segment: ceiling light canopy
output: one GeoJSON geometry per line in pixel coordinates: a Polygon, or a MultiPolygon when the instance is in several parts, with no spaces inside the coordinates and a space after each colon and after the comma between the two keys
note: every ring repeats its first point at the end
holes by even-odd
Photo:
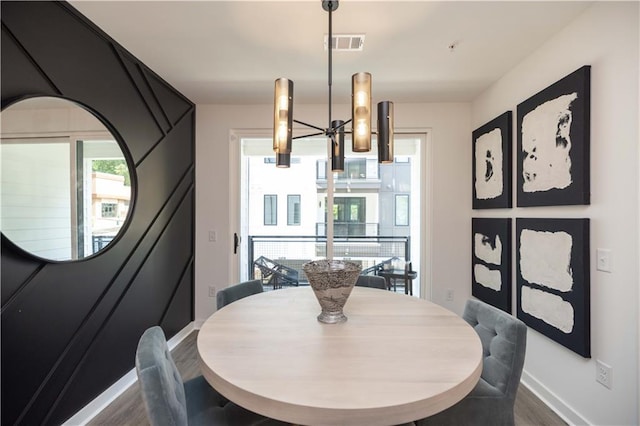
{"type": "MultiPolygon", "coordinates": [[[[349,121],[337,120],[332,120],[331,110],[332,106],[332,49],[328,49],[328,128],[323,128],[293,119],[293,98],[294,86],[293,81],[285,78],[280,78],[275,81],[274,104],[273,148],[276,155],[276,166],[281,167],[289,167],[292,148],[292,140],[321,135],[328,137],[332,143],[332,172],[344,171],[344,134],[349,132],[352,136],[352,152],[367,152],[371,150],[371,134],[378,134],[378,162],[383,163],[389,163],[393,161],[393,103],[389,101],[378,102],[377,127],[377,133],[371,130],[372,100],[371,91],[372,79],[371,74],[364,72],[355,73],[352,77],[352,117],[349,121]],[[293,122],[314,129],[318,132],[293,137],[293,122]],[[347,124],[351,124],[351,131],[344,129],[347,124]]],[[[328,39],[332,39],[332,12],[338,8],[338,1],[322,1],[322,8],[328,12],[328,39]]]]}

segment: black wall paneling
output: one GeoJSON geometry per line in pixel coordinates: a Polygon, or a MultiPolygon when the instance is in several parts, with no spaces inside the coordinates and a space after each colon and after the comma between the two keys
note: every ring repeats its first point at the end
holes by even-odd
{"type": "Polygon", "coordinates": [[[1,91],[3,108],[16,99],[28,96],[62,96],[86,105],[101,117],[121,143],[132,168],[133,193],[129,218],[119,238],[94,257],[74,262],[48,262],[28,255],[2,236],[1,275],[2,424],[61,424],[134,367],[135,348],[142,331],[153,325],[162,325],[169,339],[193,320],[195,172],[194,168],[195,108],[193,104],[68,4],[59,2],[1,2],[1,91]]]}

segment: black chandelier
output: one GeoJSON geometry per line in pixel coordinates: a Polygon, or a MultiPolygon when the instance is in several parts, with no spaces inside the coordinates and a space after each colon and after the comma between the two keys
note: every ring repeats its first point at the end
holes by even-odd
{"type": "Polygon", "coordinates": [[[389,101],[382,101],[377,104],[378,112],[377,132],[371,132],[371,74],[364,72],[355,73],[352,77],[352,86],[351,103],[352,117],[349,121],[337,120],[332,120],[332,39],[332,12],[338,8],[339,1],[322,1],[322,8],[328,12],[328,117],[329,127],[323,128],[293,119],[293,81],[285,78],[280,78],[275,81],[274,108],[273,148],[276,155],[276,167],[289,167],[292,148],[292,140],[322,135],[329,137],[332,143],[331,165],[334,172],[344,171],[344,133],[352,134],[352,152],[367,152],[371,150],[371,134],[377,134],[378,150],[378,163],[393,163],[393,138],[394,134],[393,115],[393,103],[389,101]],[[317,130],[317,132],[293,137],[292,130],[292,123],[296,123],[317,130]],[[345,126],[351,122],[351,131],[345,130],[345,126]]]}

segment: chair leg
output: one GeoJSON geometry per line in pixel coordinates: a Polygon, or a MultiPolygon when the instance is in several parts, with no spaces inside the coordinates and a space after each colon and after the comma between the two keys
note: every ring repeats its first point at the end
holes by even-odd
{"type": "Polygon", "coordinates": [[[413,295],[412,280],[407,277],[405,277],[404,280],[405,290],[405,294],[411,295],[411,296],[413,295]]]}
{"type": "Polygon", "coordinates": [[[389,277],[385,277],[386,286],[388,291],[391,291],[391,279],[389,277]]]}

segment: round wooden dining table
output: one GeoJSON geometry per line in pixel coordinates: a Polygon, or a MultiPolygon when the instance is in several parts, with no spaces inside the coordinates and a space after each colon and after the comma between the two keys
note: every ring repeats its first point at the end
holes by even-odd
{"type": "Polygon", "coordinates": [[[460,317],[440,306],[425,300],[378,289],[355,287],[344,308],[348,321],[338,324],[323,324],[316,320],[320,307],[310,287],[300,287],[261,293],[234,302],[216,312],[204,323],[199,332],[197,342],[200,365],[204,376],[211,385],[230,400],[247,409],[269,417],[300,425],[351,425],[386,426],[399,424],[430,416],[452,406],[470,392],[480,377],[482,366],[482,346],[476,332],[460,317]]]}

